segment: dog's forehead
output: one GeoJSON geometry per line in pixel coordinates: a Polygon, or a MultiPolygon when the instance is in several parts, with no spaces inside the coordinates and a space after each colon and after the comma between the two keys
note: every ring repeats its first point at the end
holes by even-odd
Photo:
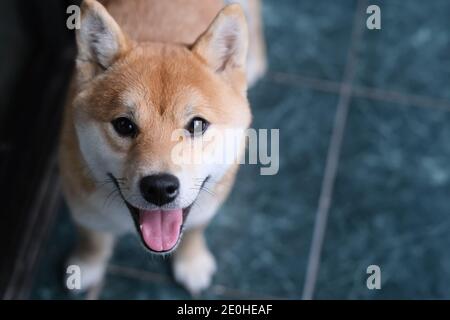
{"type": "Polygon", "coordinates": [[[120,103],[128,110],[134,113],[158,113],[162,115],[168,112],[174,112],[180,116],[181,118],[188,117],[194,113],[195,107],[207,104],[203,94],[195,87],[187,85],[185,86],[177,85],[176,89],[169,92],[166,90],[153,90],[146,86],[137,86],[129,85],[120,95],[120,103]]]}
{"type": "Polygon", "coordinates": [[[120,71],[122,80],[122,88],[119,97],[121,103],[128,108],[137,110],[149,108],[161,113],[174,108],[188,108],[197,105],[201,105],[205,103],[205,79],[209,78],[205,72],[204,67],[192,56],[188,50],[181,49],[177,50],[171,49],[172,50],[153,50],[145,51],[141,50],[134,54],[122,67],[120,71]]]}

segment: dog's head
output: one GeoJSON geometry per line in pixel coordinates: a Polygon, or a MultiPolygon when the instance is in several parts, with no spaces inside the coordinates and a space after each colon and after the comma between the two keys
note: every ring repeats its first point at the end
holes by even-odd
{"type": "MultiPolygon", "coordinates": [[[[136,43],[128,38],[102,5],[92,0],[83,2],[81,26],[77,33],[78,54],[77,61],[77,90],[74,102],[74,119],[81,152],[88,168],[96,181],[112,179],[133,216],[137,229],[148,249],[157,252],[167,252],[172,250],[178,242],[184,220],[207,180],[218,181],[231,165],[224,163],[180,160],[175,153],[190,154],[199,140],[208,141],[195,150],[206,158],[218,148],[223,148],[223,144],[214,139],[208,139],[208,135],[224,133],[229,129],[245,129],[249,126],[251,117],[246,96],[246,82],[245,67],[248,37],[244,14],[238,5],[227,6],[220,12],[207,30],[191,46],[155,43],[136,43]]],[[[243,134],[239,143],[227,148],[226,152],[240,152],[244,138],[243,134]]]]}

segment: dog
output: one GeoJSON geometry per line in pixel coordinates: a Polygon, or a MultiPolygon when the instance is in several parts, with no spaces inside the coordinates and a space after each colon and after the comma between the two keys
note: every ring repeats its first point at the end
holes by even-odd
{"type": "MultiPolygon", "coordinates": [[[[247,129],[251,123],[251,113],[246,93],[249,83],[253,83],[266,71],[260,19],[257,15],[259,3],[255,0],[244,3],[255,35],[250,42],[251,48],[248,59],[249,34],[244,10],[240,4],[225,4],[221,1],[175,0],[117,0],[103,1],[85,0],[81,6],[81,22],[76,34],[77,50],[76,67],[65,112],[59,150],[59,162],[63,192],[78,231],[78,243],[68,262],[69,265],[78,265],[81,270],[81,289],[86,289],[99,284],[102,280],[116,240],[122,234],[132,232],[136,234],[145,249],[155,255],[170,254],[174,279],[194,295],[208,287],[216,270],[216,261],[205,243],[204,230],[232,188],[238,167],[238,163],[226,164],[178,163],[172,158],[175,145],[186,151],[199,139],[206,138],[213,130],[220,133],[230,128],[247,129]],[[184,136],[173,140],[173,132],[181,128],[184,136]]],[[[234,150],[241,157],[245,149],[245,139],[243,134],[234,150]]],[[[213,141],[199,149],[205,154],[216,148],[213,141]]]]}

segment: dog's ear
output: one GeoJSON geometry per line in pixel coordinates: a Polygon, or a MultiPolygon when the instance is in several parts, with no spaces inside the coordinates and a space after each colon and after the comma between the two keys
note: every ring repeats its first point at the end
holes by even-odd
{"type": "Polygon", "coordinates": [[[205,32],[197,39],[193,46],[192,51],[198,55],[216,72],[220,73],[228,70],[239,69],[245,72],[245,68],[247,56],[248,40],[248,34],[247,25],[244,13],[240,5],[236,4],[231,4],[222,9],[205,32]]]}
{"type": "Polygon", "coordinates": [[[109,67],[128,50],[129,42],[119,26],[103,6],[98,2],[94,0],[84,0],[81,7],[81,23],[80,28],[76,33],[78,51],[77,62],[77,66],[81,67],[84,80],[94,76],[96,72],[95,70],[101,69],[105,70],[109,67]]]}

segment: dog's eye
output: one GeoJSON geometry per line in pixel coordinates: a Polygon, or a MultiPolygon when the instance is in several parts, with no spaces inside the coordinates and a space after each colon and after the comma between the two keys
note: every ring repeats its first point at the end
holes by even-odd
{"type": "Polygon", "coordinates": [[[187,129],[193,136],[202,135],[207,129],[209,125],[209,121],[208,123],[205,119],[198,117],[194,117],[189,123],[187,127],[187,129]]]}
{"type": "Polygon", "coordinates": [[[135,137],[137,134],[137,126],[129,119],[125,117],[120,117],[112,121],[112,124],[117,133],[121,136],[126,137],[135,137]]]}

